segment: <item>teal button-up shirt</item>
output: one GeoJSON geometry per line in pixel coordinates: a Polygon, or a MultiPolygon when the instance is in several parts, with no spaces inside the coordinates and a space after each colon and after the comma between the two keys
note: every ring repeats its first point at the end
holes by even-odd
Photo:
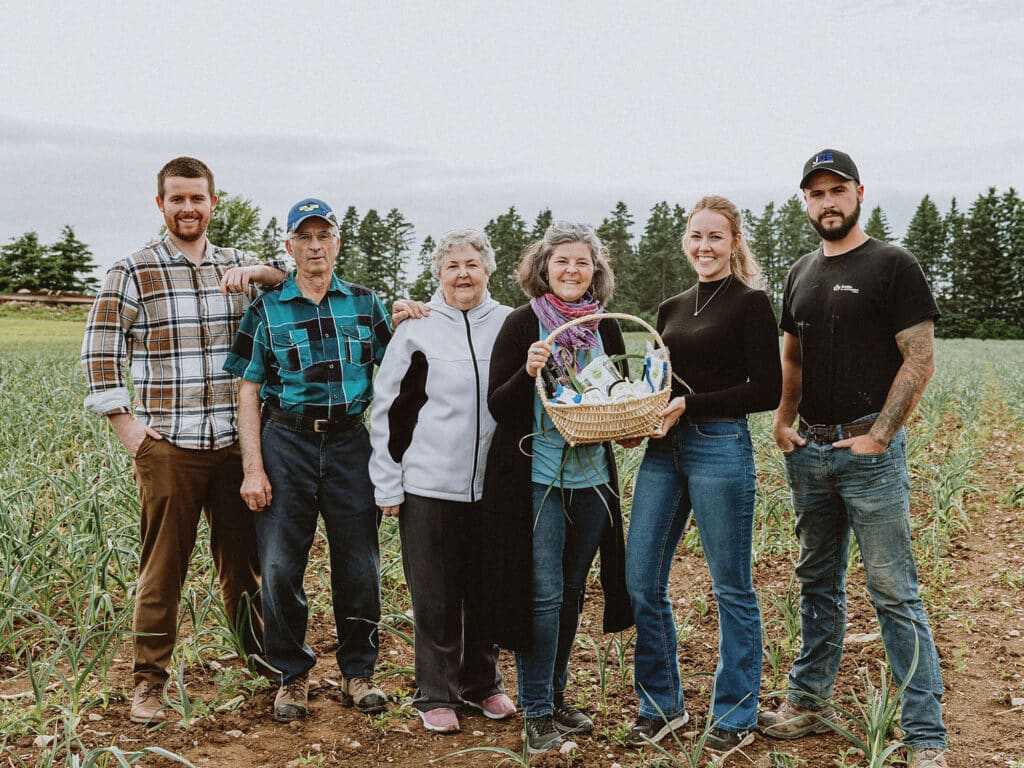
{"type": "Polygon", "coordinates": [[[261,399],[285,410],[318,419],[332,419],[362,413],[372,401],[372,366],[380,363],[391,334],[390,317],[377,295],[370,289],[343,281],[335,275],[325,296],[318,305],[303,295],[296,284],[294,271],[279,288],[265,294],[253,303],[243,318],[237,335],[224,365],[226,371],[261,385],[261,399]]]}

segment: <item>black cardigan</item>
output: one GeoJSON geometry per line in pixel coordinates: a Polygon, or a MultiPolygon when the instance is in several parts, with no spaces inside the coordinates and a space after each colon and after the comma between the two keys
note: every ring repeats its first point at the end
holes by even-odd
{"type": "MultiPolygon", "coordinates": [[[[535,380],[526,373],[525,363],[530,345],[538,340],[538,318],[529,305],[523,305],[508,315],[492,349],[487,404],[497,423],[486,466],[483,499],[484,530],[489,532],[486,558],[491,566],[481,570],[488,602],[487,629],[491,638],[505,649],[528,650],[532,643],[531,596],[533,510],[531,468],[531,435],[534,425],[535,380]]],[[[625,553],[623,527],[619,498],[617,494],[609,499],[610,520],[600,542],[601,583],[605,598],[603,624],[604,632],[619,632],[633,625],[634,621],[625,582],[625,553]]],[[[605,352],[611,356],[625,353],[624,339],[616,320],[606,319],[598,325],[605,352]]],[[[611,444],[604,443],[613,490],[618,494],[618,480],[611,444]]]]}

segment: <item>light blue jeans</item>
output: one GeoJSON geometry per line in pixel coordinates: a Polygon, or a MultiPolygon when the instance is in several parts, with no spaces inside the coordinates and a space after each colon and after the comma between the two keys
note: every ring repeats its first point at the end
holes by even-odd
{"type": "Polygon", "coordinates": [[[720,631],[713,711],[717,726],[728,731],[750,730],[756,725],[762,658],[760,613],[750,571],[755,488],[755,475],[751,440],[746,421],[679,424],[665,438],[650,441],[636,481],[626,551],[626,574],[637,630],[634,660],[636,690],[640,700],[640,715],[658,720],[681,715],[685,709],[677,655],[676,633],[668,588],[670,567],[691,510],[695,517],[718,605],[720,631]]]}
{"type": "MultiPolygon", "coordinates": [[[[916,643],[919,661],[902,698],[901,724],[906,744],[915,749],[946,748],[946,734],[940,706],[943,684],[934,641],[920,596],[917,572],[912,552],[909,513],[909,478],[906,466],[906,438],[902,428],[881,455],[861,455],[812,441],[785,455],[787,476],[792,492],[800,550],[796,573],[801,585],[802,650],[789,676],[790,688],[830,700],[842,655],[846,620],[846,576],[851,528],[858,542],[866,574],[867,588],[875,608],[890,666],[897,681],[903,681],[910,671],[916,643]]],[[[817,710],[821,704],[795,695],[791,698],[802,706],[817,710]]]]}

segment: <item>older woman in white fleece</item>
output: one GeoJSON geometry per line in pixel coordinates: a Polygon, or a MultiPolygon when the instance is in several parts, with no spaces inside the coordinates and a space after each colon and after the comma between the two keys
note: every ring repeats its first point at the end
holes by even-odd
{"type": "Polygon", "coordinates": [[[371,421],[372,456],[370,470],[377,502],[386,516],[398,516],[404,568],[414,610],[416,692],[413,703],[428,731],[445,732],[459,731],[457,709],[468,704],[494,720],[514,715],[515,706],[504,692],[497,664],[497,647],[482,634],[480,581],[482,533],[479,528],[484,466],[495,425],[485,402],[493,341],[511,309],[491,299],[486,286],[495,266],[494,250],[484,232],[462,228],[445,234],[433,255],[433,272],[441,285],[429,303],[430,315],[398,325],[377,374],[371,421]]]}

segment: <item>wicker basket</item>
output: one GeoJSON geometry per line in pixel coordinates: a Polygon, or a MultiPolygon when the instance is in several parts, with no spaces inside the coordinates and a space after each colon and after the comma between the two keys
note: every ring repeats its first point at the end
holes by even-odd
{"type": "MultiPolygon", "coordinates": [[[[567,405],[549,400],[541,375],[536,376],[536,387],[541,403],[559,432],[570,446],[649,436],[661,421],[660,413],[667,405],[671,392],[671,365],[669,361],[663,389],[657,393],[606,403],[567,405]]],[[[654,338],[659,348],[665,349],[664,343],[657,331],[642,319],[625,313],[604,313],[577,318],[568,322],[551,332],[546,340],[550,345],[558,335],[570,327],[595,319],[609,319],[630,320],[643,326],[654,338]]]]}

